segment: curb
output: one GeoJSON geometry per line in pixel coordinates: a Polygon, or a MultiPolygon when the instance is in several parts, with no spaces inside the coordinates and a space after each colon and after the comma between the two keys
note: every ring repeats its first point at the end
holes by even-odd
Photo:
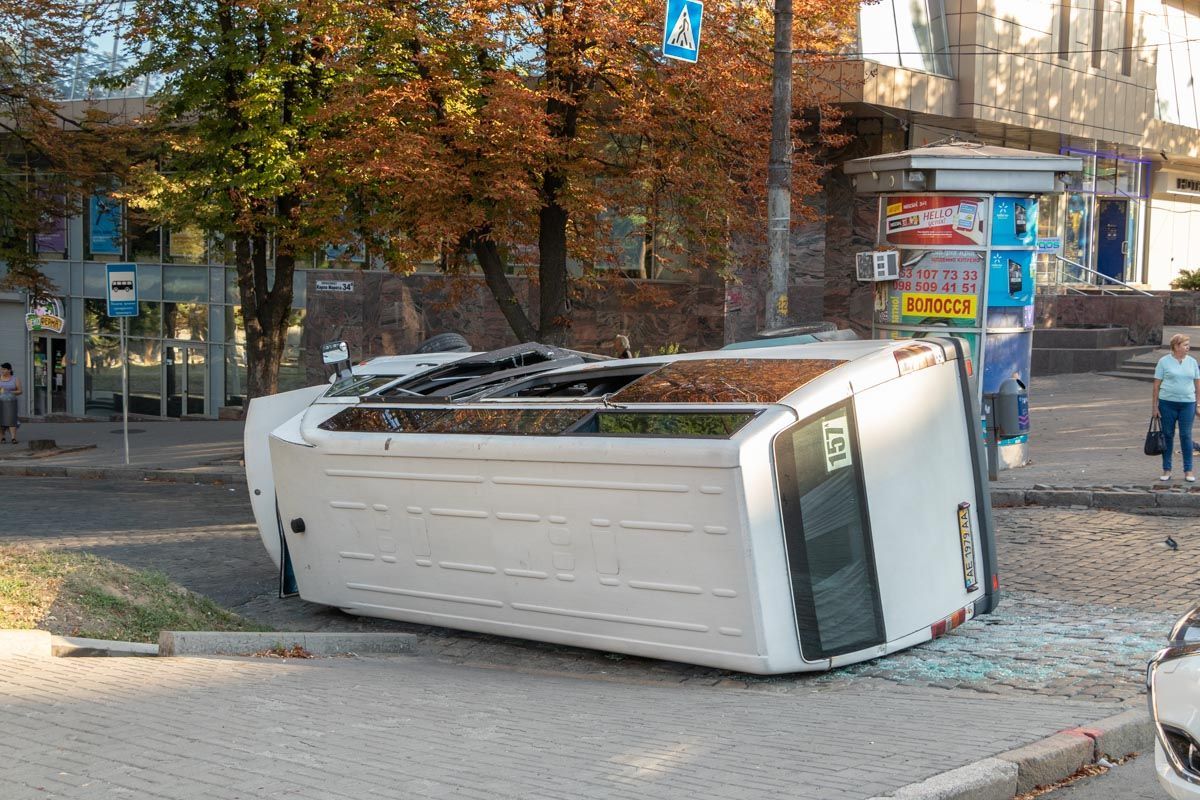
{"type": "Polygon", "coordinates": [[[1010,800],[1034,789],[1069,777],[1085,765],[1095,763],[1102,757],[1113,759],[1149,749],[1153,741],[1152,724],[1147,711],[1133,708],[1088,726],[1064,730],[1036,742],[967,765],[900,788],[889,794],[874,797],[870,800],[1010,800]]]}
{"type": "Polygon", "coordinates": [[[158,645],[149,643],[114,641],[74,637],[52,636],[49,655],[56,657],[145,657],[158,655],[158,645]]]}
{"type": "Polygon", "coordinates": [[[20,656],[28,656],[46,658],[52,657],[107,656],[147,656],[158,655],[158,646],[154,644],[56,636],[44,630],[0,630],[0,658],[20,656]]]}
{"type": "Polygon", "coordinates": [[[161,631],[157,654],[165,657],[203,655],[247,655],[270,650],[288,650],[298,646],[311,655],[367,654],[407,654],[413,652],[417,636],[412,634],[313,632],[255,632],[161,631]]]}
{"type": "Polygon", "coordinates": [[[43,630],[7,630],[0,630],[0,659],[8,657],[135,657],[160,656],[247,655],[272,650],[288,650],[298,646],[311,655],[372,654],[382,655],[409,654],[414,653],[417,637],[413,634],[316,632],[225,632],[203,631],[161,631],[158,644],[57,636],[43,630]]]}
{"type": "Polygon", "coordinates": [[[198,483],[219,485],[228,484],[246,484],[245,471],[206,472],[130,467],[108,467],[0,464],[0,476],[41,477],[72,477],[89,480],[108,479],[139,481],[155,481],[185,483],[198,483]]]}
{"type": "Polygon", "coordinates": [[[1154,488],[1142,486],[1055,487],[1036,484],[1033,488],[993,488],[990,492],[991,504],[995,508],[1021,507],[1025,506],[1082,507],[1122,510],[1170,509],[1200,509],[1200,489],[1170,488],[1154,488]]]}
{"type": "Polygon", "coordinates": [[[26,630],[6,629],[0,631],[0,658],[23,656],[46,657],[51,656],[51,635],[48,631],[38,630],[26,630]]]}

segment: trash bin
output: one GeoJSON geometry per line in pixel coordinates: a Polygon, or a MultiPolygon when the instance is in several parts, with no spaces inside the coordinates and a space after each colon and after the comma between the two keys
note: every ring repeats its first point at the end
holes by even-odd
{"type": "Polygon", "coordinates": [[[17,395],[6,392],[0,395],[0,428],[15,428],[18,424],[17,395]]]}

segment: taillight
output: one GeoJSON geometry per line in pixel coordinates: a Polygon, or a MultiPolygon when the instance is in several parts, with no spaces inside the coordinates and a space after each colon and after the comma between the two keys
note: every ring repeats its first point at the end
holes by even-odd
{"type": "Polygon", "coordinates": [[[932,624],[930,627],[931,638],[935,639],[939,638],[955,628],[963,624],[967,618],[967,609],[963,608],[956,611],[948,617],[932,624]]]}
{"type": "Polygon", "coordinates": [[[969,377],[973,376],[973,363],[970,357],[966,357],[965,361],[966,374],[969,377]]]}
{"type": "Polygon", "coordinates": [[[994,592],[999,590],[999,579],[998,574],[993,574],[992,579],[992,589],[994,592]]]}

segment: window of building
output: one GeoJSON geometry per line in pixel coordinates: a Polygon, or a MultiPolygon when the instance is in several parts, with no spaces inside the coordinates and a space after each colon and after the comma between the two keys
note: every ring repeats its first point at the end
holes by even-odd
{"type": "Polygon", "coordinates": [[[208,339],[208,306],[204,303],[184,303],[164,302],[163,307],[163,337],[169,339],[203,341],[208,339]]]}
{"type": "Polygon", "coordinates": [[[1071,47],[1071,38],[1070,34],[1071,28],[1072,0],[1060,0],[1059,11],[1058,40],[1058,55],[1061,60],[1069,60],[1071,47]]]}
{"type": "Polygon", "coordinates": [[[1090,44],[1091,64],[1093,68],[1098,69],[1102,67],[1104,19],[1104,0],[1094,0],[1094,7],[1092,11],[1092,32],[1090,44]]]}
{"type": "Polygon", "coordinates": [[[1124,0],[1122,45],[1121,58],[1121,73],[1126,76],[1130,76],[1132,69],[1132,56],[1135,45],[1134,37],[1135,33],[1134,0],[1124,0]]]}
{"type": "Polygon", "coordinates": [[[1192,128],[1200,128],[1200,116],[1197,112],[1198,104],[1193,65],[1200,65],[1200,20],[1194,4],[1185,5],[1184,0],[1164,0],[1161,6],[1162,15],[1159,22],[1162,27],[1158,46],[1156,115],[1158,119],[1192,128]]]}
{"type": "Polygon", "coordinates": [[[129,236],[128,249],[131,260],[138,263],[154,264],[161,263],[163,259],[162,244],[162,229],[158,227],[150,227],[134,223],[131,219],[129,227],[129,236]]]}
{"type": "Polygon", "coordinates": [[[90,4],[85,18],[77,29],[83,46],[68,64],[61,65],[57,87],[60,98],[67,101],[148,96],[162,86],[162,79],[157,76],[139,79],[129,86],[113,89],[95,86],[93,82],[103,73],[118,71],[132,64],[136,54],[132,49],[127,37],[128,25],[125,19],[131,9],[128,1],[90,4]]]}
{"type": "Polygon", "coordinates": [[[898,67],[949,76],[951,75],[943,0],[882,0],[874,4],[863,4],[859,13],[860,53],[864,59],[898,67]]]}

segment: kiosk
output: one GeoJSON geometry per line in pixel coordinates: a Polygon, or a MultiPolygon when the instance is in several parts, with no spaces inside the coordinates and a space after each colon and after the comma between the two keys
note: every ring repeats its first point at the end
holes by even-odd
{"type": "Polygon", "coordinates": [[[993,471],[1023,465],[1028,459],[1029,420],[1025,390],[1029,385],[1034,315],[1034,267],[1038,251],[1051,252],[1061,244],[1056,238],[1038,238],[1039,195],[1060,190],[1058,179],[1083,167],[1080,158],[963,142],[953,142],[852,160],[843,166],[858,192],[880,197],[875,252],[860,254],[859,279],[874,282],[873,337],[892,339],[952,335],[966,340],[976,367],[976,395],[981,404],[993,471]]]}

